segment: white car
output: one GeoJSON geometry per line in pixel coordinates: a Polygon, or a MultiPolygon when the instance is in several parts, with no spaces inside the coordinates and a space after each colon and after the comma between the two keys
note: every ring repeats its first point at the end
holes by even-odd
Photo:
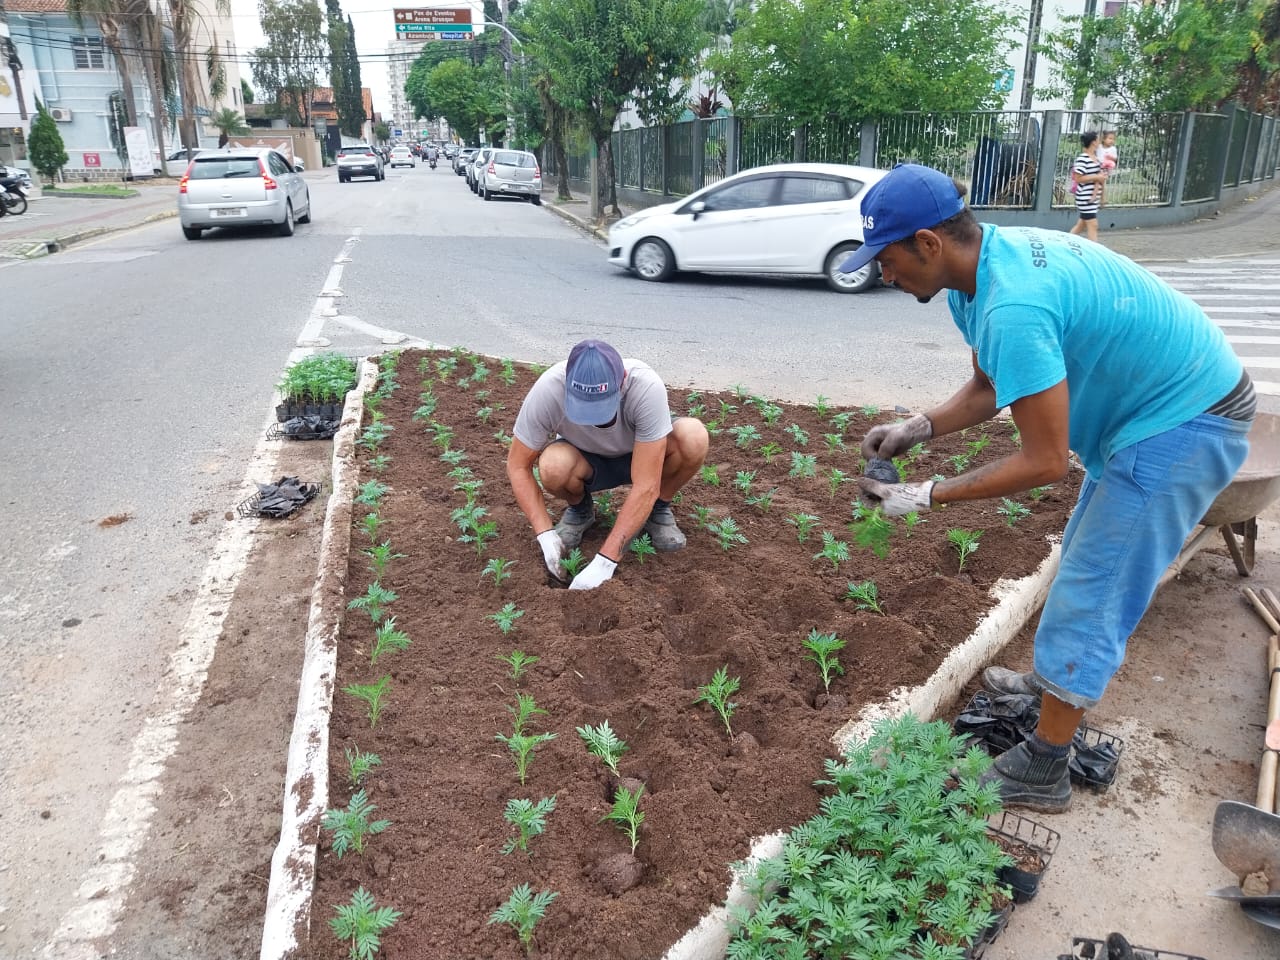
{"type": "Polygon", "coordinates": [[[416,167],[416,162],[413,154],[410,148],[403,146],[398,146],[391,149],[388,165],[393,168],[402,165],[406,165],[412,168],[416,167]]]}
{"type": "Polygon", "coordinates": [[[650,281],[666,281],[678,271],[824,276],[830,288],[841,293],[858,293],[875,285],[880,274],[874,261],[852,275],[839,271],[844,260],[863,243],[860,196],[886,173],[879,169],[837,164],[803,163],[752,168],[712,184],[676,202],[640,210],[615,223],[609,232],[609,262],[650,281]]]}

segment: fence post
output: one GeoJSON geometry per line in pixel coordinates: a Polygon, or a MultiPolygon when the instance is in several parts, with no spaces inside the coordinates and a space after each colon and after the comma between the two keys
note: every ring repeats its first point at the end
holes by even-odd
{"type": "Polygon", "coordinates": [[[692,191],[696,191],[704,187],[706,130],[705,121],[701,118],[696,118],[692,121],[691,136],[691,157],[692,191]]]}
{"type": "Polygon", "coordinates": [[[725,135],[726,149],[725,176],[730,176],[738,172],[738,168],[740,152],[741,122],[737,116],[728,116],[725,135]]]}
{"type": "Polygon", "coordinates": [[[1221,109],[1226,119],[1227,141],[1222,145],[1216,178],[1216,185],[1213,199],[1215,202],[1220,200],[1226,176],[1226,169],[1231,147],[1231,140],[1234,135],[1235,117],[1237,106],[1233,100],[1223,105],[1221,109]]]}
{"type": "Polygon", "coordinates": [[[671,124],[664,124],[661,128],[660,141],[661,163],[661,192],[664,197],[670,196],[670,136],[671,124]]]}
{"type": "Polygon", "coordinates": [[[808,124],[803,124],[794,129],[793,146],[793,162],[805,162],[807,151],[807,134],[808,124]]]}
{"type": "Polygon", "coordinates": [[[1059,110],[1044,110],[1037,164],[1035,192],[1032,210],[1038,213],[1046,213],[1052,210],[1054,191],[1057,169],[1057,157],[1063,126],[1063,111],[1059,110]]]}
{"type": "Polygon", "coordinates": [[[859,138],[859,165],[872,168],[876,167],[876,155],[878,144],[878,136],[879,126],[878,122],[871,120],[865,120],[861,122],[859,138]]]}
{"type": "Polygon", "coordinates": [[[589,213],[593,222],[600,220],[602,208],[600,196],[599,161],[597,143],[593,135],[590,142],[589,155],[589,163],[590,201],[589,213]]]}
{"type": "Polygon", "coordinates": [[[1175,147],[1175,164],[1171,189],[1170,206],[1176,208],[1181,206],[1188,166],[1195,121],[1195,114],[1187,110],[1183,115],[1175,147]]]}

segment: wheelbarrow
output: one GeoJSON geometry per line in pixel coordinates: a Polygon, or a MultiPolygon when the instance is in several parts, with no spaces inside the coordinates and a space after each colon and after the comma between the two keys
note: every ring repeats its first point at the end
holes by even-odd
{"type": "Polygon", "coordinates": [[[1161,585],[1179,574],[1188,562],[1220,533],[1241,577],[1249,576],[1254,566],[1258,515],[1280,497],[1280,415],[1258,413],[1249,434],[1250,448],[1246,460],[1231,482],[1216,498],[1200,523],[1200,528],[1189,540],[1161,578],[1161,585]]]}

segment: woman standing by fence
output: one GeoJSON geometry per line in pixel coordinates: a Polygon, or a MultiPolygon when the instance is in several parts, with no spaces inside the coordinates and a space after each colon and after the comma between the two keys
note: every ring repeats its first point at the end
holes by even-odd
{"type": "Polygon", "coordinates": [[[1080,137],[1083,150],[1074,162],[1072,170],[1072,183],[1079,220],[1071,229],[1072,234],[1085,234],[1088,239],[1096,241],[1098,232],[1097,215],[1106,174],[1097,155],[1099,139],[1097,131],[1085,131],[1080,137]]]}

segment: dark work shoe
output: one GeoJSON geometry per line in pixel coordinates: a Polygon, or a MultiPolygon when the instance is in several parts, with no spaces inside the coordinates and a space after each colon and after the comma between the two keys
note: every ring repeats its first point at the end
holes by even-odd
{"type": "Polygon", "coordinates": [[[1040,698],[1043,689],[1034,681],[1033,673],[1021,673],[998,666],[991,666],[983,671],[981,681],[984,688],[997,696],[1016,695],[1027,695],[1040,698]]]}
{"type": "Polygon", "coordinates": [[[662,552],[676,551],[685,547],[688,538],[679,530],[670,505],[655,505],[650,514],[643,528],[643,533],[648,533],[655,550],[662,552]]]}
{"type": "Polygon", "coordinates": [[[593,501],[588,499],[586,506],[576,505],[567,508],[554,528],[563,544],[566,551],[579,547],[584,535],[598,520],[593,501]]]}
{"type": "Polygon", "coordinates": [[[1060,757],[1050,757],[1033,753],[1028,742],[1023,741],[999,756],[991,767],[980,779],[979,784],[998,783],[1002,800],[1006,807],[1023,807],[1037,812],[1058,813],[1067,811],[1071,803],[1072,790],[1068,766],[1069,752],[1060,757]]]}

